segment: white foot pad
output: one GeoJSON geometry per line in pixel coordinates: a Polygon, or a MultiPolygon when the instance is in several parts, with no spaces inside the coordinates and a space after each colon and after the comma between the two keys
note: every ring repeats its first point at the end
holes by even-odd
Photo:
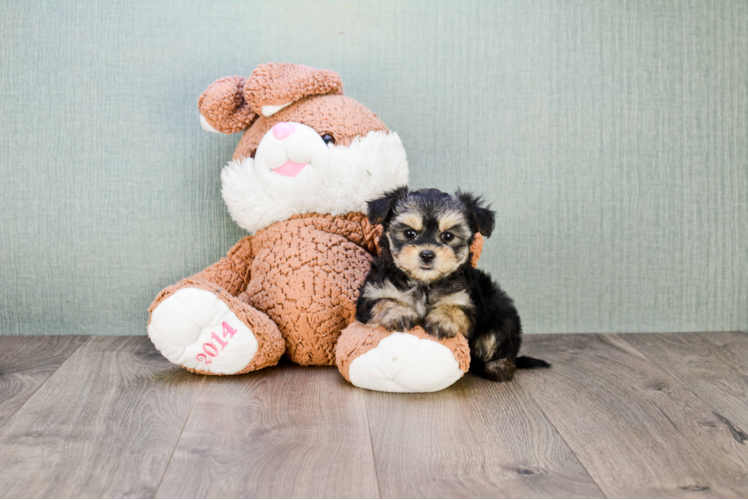
{"type": "Polygon", "coordinates": [[[193,288],[183,288],[159,304],[152,313],[148,331],[149,336],[158,350],[172,363],[217,374],[233,374],[245,368],[250,362],[257,350],[258,344],[253,332],[242,322],[236,316],[222,300],[209,291],[193,288]]]}
{"type": "Polygon", "coordinates": [[[405,333],[396,332],[379,342],[377,346],[352,361],[349,368],[349,376],[353,385],[367,389],[388,392],[432,392],[441,390],[453,384],[463,375],[458,362],[450,350],[440,343],[405,333]]]}

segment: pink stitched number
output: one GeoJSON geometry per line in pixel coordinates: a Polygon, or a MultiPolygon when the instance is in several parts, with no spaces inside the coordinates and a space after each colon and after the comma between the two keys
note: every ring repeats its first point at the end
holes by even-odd
{"type": "MultiPolygon", "coordinates": [[[[211,357],[216,357],[219,353],[217,347],[211,342],[203,344],[203,349],[204,353],[201,353],[196,356],[197,360],[208,364],[212,362],[211,357]]],[[[237,331],[224,321],[222,324],[223,329],[222,334],[225,339],[227,335],[229,335],[229,339],[233,337],[237,331]]],[[[217,342],[221,347],[221,351],[228,345],[228,341],[222,339],[213,331],[211,338],[217,342]]]]}
{"type": "Polygon", "coordinates": [[[223,337],[226,337],[227,333],[230,334],[230,338],[233,338],[234,334],[238,331],[234,329],[224,321],[223,323],[222,321],[223,331],[223,337]]]}
{"type": "Polygon", "coordinates": [[[203,351],[208,355],[214,357],[218,355],[218,351],[216,347],[211,343],[206,343],[204,344],[203,345],[203,351]],[[212,350],[213,352],[210,351],[212,350]]]}
{"type": "Polygon", "coordinates": [[[218,342],[221,346],[221,350],[222,350],[227,346],[227,342],[222,340],[215,332],[212,332],[212,338],[218,342]]]}

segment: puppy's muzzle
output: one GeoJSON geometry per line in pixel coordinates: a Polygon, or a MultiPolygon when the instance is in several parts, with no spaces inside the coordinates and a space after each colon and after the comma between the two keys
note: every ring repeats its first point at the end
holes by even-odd
{"type": "Polygon", "coordinates": [[[419,255],[421,261],[424,265],[424,267],[430,267],[431,262],[432,263],[436,256],[435,252],[431,250],[423,250],[419,255]]]}

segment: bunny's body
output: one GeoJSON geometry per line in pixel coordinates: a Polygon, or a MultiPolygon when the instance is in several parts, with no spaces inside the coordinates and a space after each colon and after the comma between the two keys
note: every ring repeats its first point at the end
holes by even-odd
{"type": "Polygon", "coordinates": [[[168,360],[197,373],[220,375],[245,373],[276,364],[284,353],[291,361],[305,365],[337,365],[344,377],[359,386],[380,390],[417,392],[439,390],[459,379],[469,366],[468,342],[460,335],[444,341],[431,338],[422,331],[404,332],[375,331],[354,322],[358,292],[376,255],[381,227],[370,224],[364,214],[367,202],[409,181],[405,151],[399,137],[365,106],[342,94],[342,83],[337,73],[291,64],[259,65],[248,78],[228,77],[211,84],[199,99],[200,121],[205,130],[229,134],[244,131],[233,158],[222,171],[222,194],[233,220],[252,235],[243,238],[217,263],[161,291],[151,305],[148,333],[154,344],[168,360]]]}
{"type": "Polygon", "coordinates": [[[364,215],[366,201],[399,184],[407,183],[408,167],[402,142],[370,110],[342,93],[342,82],[335,72],[288,64],[260,65],[249,78],[229,77],[214,82],[198,101],[202,127],[215,132],[232,133],[246,130],[236,149],[233,159],[222,171],[222,193],[234,221],[254,235],[241,239],[222,260],[162,291],[152,303],[148,331],[153,342],[168,359],[192,371],[211,374],[231,374],[247,372],[275,364],[283,354],[296,363],[307,365],[330,365],[335,363],[335,346],[341,331],[353,321],[358,291],[376,251],[379,228],[371,225],[364,215]]]}

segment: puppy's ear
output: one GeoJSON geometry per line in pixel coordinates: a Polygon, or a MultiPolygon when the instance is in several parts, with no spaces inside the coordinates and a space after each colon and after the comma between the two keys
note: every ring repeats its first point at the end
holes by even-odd
{"type": "Polygon", "coordinates": [[[381,224],[386,225],[391,218],[398,202],[407,198],[408,194],[408,189],[406,185],[400,187],[385,193],[382,197],[368,202],[368,209],[367,213],[369,221],[373,224],[381,224]]]}
{"type": "Polygon", "coordinates": [[[491,210],[489,206],[485,204],[482,198],[470,193],[465,193],[458,191],[455,196],[466,206],[469,216],[469,222],[473,231],[481,234],[486,237],[490,237],[494,229],[495,223],[495,212],[491,210]]]}

